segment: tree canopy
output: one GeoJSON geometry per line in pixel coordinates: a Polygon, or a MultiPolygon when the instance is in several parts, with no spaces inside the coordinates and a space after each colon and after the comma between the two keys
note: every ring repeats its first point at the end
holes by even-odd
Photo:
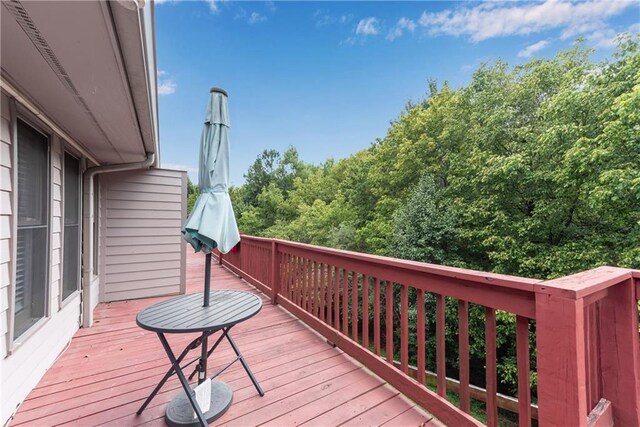
{"type": "Polygon", "coordinates": [[[479,66],[468,85],[456,89],[430,82],[428,96],[420,103],[407,105],[385,135],[367,149],[337,161],[331,159],[317,166],[302,162],[293,146],[281,154],[275,150],[265,150],[246,173],[246,183],[232,192],[240,227],[243,232],[397,257],[537,278],[551,278],[606,264],[640,269],[640,55],[637,38],[624,40],[611,58],[598,62],[590,61],[591,51],[581,44],[550,59],[538,59],[513,67],[501,60],[479,66]]]}

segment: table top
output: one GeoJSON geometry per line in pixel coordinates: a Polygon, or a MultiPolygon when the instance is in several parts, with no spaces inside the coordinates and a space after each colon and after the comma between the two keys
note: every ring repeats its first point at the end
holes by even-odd
{"type": "Polygon", "coordinates": [[[163,333],[180,333],[214,331],[234,325],[250,318],[257,314],[262,307],[262,301],[260,297],[249,292],[232,290],[211,290],[210,295],[210,303],[209,307],[203,307],[203,293],[189,294],[158,303],[146,308],[137,315],[136,322],[142,329],[163,333]]]}

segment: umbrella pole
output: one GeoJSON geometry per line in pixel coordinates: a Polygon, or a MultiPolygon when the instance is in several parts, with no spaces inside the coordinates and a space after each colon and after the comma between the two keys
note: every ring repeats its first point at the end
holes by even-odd
{"type": "Polygon", "coordinates": [[[209,300],[210,292],[210,288],[211,266],[211,260],[212,256],[211,253],[207,253],[206,256],[205,266],[204,291],[204,302],[203,306],[208,307],[210,302],[209,300]]]}
{"type": "MultiPolygon", "coordinates": [[[[203,333],[201,348],[200,366],[199,373],[198,384],[201,384],[206,378],[207,367],[208,337],[207,333],[203,333]]],[[[211,266],[211,253],[207,253],[205,259],[204,297],[203,306],[208,307],[210,303],[210,288],[211,266]]]]}

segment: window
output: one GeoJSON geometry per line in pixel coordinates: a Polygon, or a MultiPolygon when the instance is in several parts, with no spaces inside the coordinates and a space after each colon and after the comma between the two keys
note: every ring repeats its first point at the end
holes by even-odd
{"type": "Polygon", "coordinates": [[[79,160],[70,154],[65,152],[64,157],[64,179],[63,183],[64,195],[64,213],[63,272],[62,301],[79,289],[80,275],[80,190],[80,164],[79,160]]]}
{"type": "Polygon", "coordinates": [[[48,248],[49,232],[49,171],[48,138],[20,120],[17,120],[18,157],[17,162],[17,193],[18,199],[17,232],[16,281],[14,309],[14,337],[18,338],[40,319],[46,316],[47,287],[49,264],[48,248]]]}

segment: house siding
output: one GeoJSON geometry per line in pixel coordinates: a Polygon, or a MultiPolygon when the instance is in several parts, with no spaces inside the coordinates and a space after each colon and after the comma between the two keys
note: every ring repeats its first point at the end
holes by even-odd
{"type": "Polygon", "coordinates": [[[12,173],[12,144],[10,130],[9,99],[2,93],[1,97],[0,120],[0,339],[0,356],[5,357],[7,353],[7,343],[9,296],[11,277],[11,270],[13,222],[11,215],[13,210],[12,201],[12,188],[13,184],[12,173]]]}
{"type": "Polygon", "coordinates": [[[47,290],[48,302],[46,319],[25,334],[26,338],[19,340],[18,344],[11,344],[10,326],[12,313],[9,309],[11,300],[11,287],[13,279],[13,242],[16,218],[13,211],[13,201],[16,196],[13,178],[13,143],[10,125],[11,121],[8,97],[3,92],[1,96],[0,143],[0,167],[1,171],[0,200],[0,369],[1,386],[0,397],[2,404],[0,421],[3,423],[11,417],[17,407],[35,386],[65,347],[79,327],[80,311],[80,294],[73,294],[61,307],[59,299],[61,273],[62,183],[62,163],[63,143],[57,135],[52,135],[50,139],[50,194],[49,263],[50,267],[47,290]]]}
{"type": "Polygon", "coordinates": [[[185,248],[179,231],[186,217],[186,172],[161,169],[150,169],[130,172],[103,175],[101,223],[102,249],[102,270],[104,274],[104,285],[101,290],[101,301],[105,302],[163,295],[183,293],[185,281],[185,248]]]}

